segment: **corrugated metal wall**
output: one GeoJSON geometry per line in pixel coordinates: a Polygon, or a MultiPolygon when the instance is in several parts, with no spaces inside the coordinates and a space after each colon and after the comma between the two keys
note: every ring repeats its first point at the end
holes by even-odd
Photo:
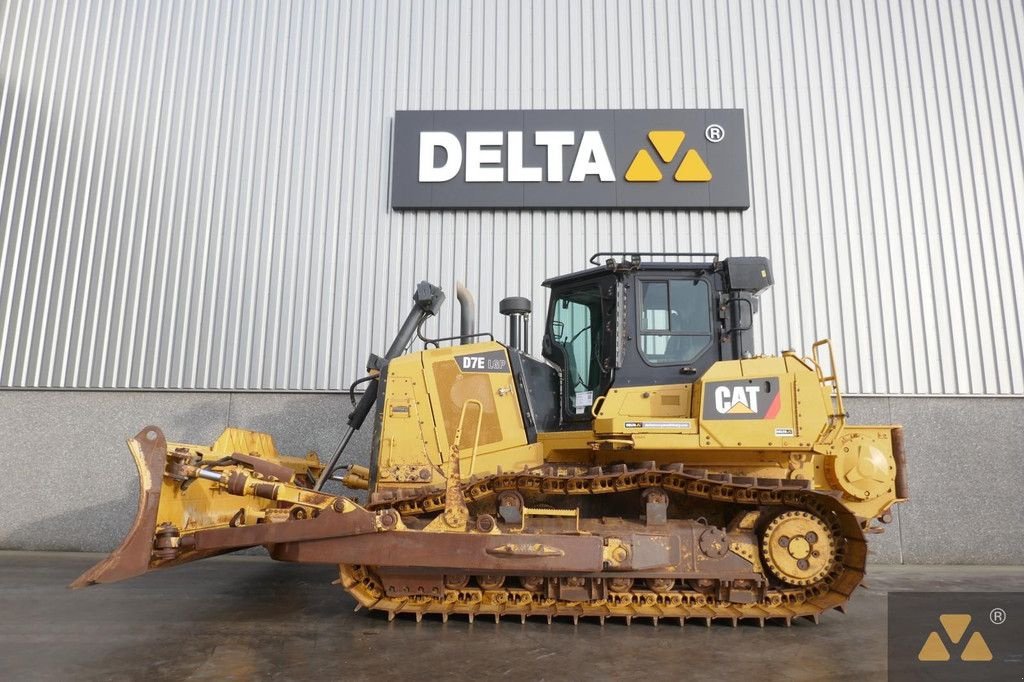
{"type": "MultiPolygon", "coordinates": [[[[127,387],[242,389],[338,389],[358,376],[368,350],[381,351],[406,311],[414,282],[427,277],[448,289],[461,277],[478,294],[483,328],[502,329],[495,302],[506,293],[542,299],[541,277],[581,267],[591,251],[616,248],[689,250],[772,256],[778,285],[765,299],[759,330],[764,350],[807,346],[816,336],[834,336],[849,391],[896,394],[1022,394],[1024,138],[1024,6],[1016,0],[977,2],[401,2],[14,2],[0,3],[0,226],[0,386],[127,387]],[[507,212],[397,213],[388,210],[390,125],[395,108],[621,108],[741,106],[747,115],[753,208],[746,212],[507,212]]],[[[440,321],[441,332],[454,329],[452,304],[440,321]]]]}

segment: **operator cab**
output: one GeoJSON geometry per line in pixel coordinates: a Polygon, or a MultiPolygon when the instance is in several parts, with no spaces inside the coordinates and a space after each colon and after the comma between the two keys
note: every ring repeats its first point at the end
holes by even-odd
{"type": "Polygon", "coordinates": [[[758,295],[773,283],[768,259],[760,257],[734,257],[719,261],[715,254],[623,254],[597,253],[589,261],[598,267],[546,280],[551,293],[541,354],[561,370],[561,428],[587,428],[592,403],[613,387],[693,383],[717,361],[743,358],[752,355],[751,331],[758,295]],[[643,260],[647,257],[701,259],[675,262],[643,260]]]}

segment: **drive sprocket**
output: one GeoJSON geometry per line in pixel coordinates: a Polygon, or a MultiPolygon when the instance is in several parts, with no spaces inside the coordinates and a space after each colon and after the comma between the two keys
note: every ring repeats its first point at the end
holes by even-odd
{"type": "Polygon", "coordinates": [[[786,584],[797,586],[809,585],[824,578],[829,572],[836,558],[836,544],[833,531],[825,521],[810,512],[802,511],[787,511],[776,516],[766,527],[762,536],[762,553],[766,564],[773,575],[786,584]]]}

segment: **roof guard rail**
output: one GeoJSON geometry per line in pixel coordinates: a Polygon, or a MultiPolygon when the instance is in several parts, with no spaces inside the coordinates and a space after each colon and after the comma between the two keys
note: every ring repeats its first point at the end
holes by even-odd
{"type": "Polygon", "coordinates": [[[719,263],[719,254],[711,252],[644,252],[622,251],[613,251],[611,252],[598,252],[594,254],[589,258],[589,262],[593,265],[600,265],[605,264],[610,260],[614,261],[616,257],[622,257],[624,263],[631,260],[638,263],[641,257],[679,257],[711,259],[713,263],[719,263]],[[602,257],[611,257],[603,263],[598,261],[602,257]]]}

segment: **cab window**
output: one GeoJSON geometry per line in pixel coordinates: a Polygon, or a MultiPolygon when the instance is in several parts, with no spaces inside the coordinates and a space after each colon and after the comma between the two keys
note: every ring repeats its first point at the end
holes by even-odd
{"type": "Polygon", "coordinates": [[[563,350],[565,361],[565,380],[567,397],[571,411],[582,412],[593,402],[594,392],[599,389],[602,379],[601,361],[602,351],[601,343],[603,330],[602,303],[599,289],[595,286],[568,292],[555,300],[550,333],[552,341],[563,350]]]}
{"type": "Polygon", "coordinates": [[[694,361],[708,346],[712,339],[710,293],[708,283],[701,279],[641,280],[639,315],[639,348],[645,360],[652,365],[678,365],[694,361]]]}

